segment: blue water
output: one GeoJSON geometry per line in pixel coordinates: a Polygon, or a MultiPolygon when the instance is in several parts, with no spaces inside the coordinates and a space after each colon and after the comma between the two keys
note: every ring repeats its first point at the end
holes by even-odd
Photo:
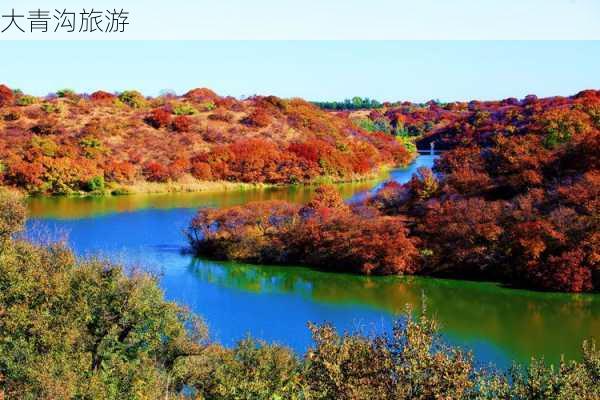
{"type": "MultiPolygon", "coordinates": [[[[229,346],[247,335],[287,345],[302,352],[312,343],[306,322],[330,322],[341,330],[386,331],[409,303],[420,308],[423,293],[428,297],[428,310],[442,322],[444,338],[473,350],[479,363],[493,362],[503,368],[513,359],[526,362],[530,355],[542,355],[557,361],[561,354],[576,358],[581,340],[600,333],[600,303],[598,297],[540,293],[506,289],[494,284],[418,278],[386,277],[369,277],[321,272],[299,267],[258,266],[198,259],[182,253],[186,243],[183,231],[200,205],[222,206],[269,198],[288,198],[294,201],[306,201],[314,188],[295,188],[254,193],[194,194],[86,199],[33,199],[30,204],[31,216],[26,232],[34,239],[59,239],[64,237],[77,254],[83,256],[99,256],[156,274],[167,298],[186,306],[206,319],[214,339],[229,346]]],[[[391,178],[405,183],[417,168],[432,165],[435,156],[421,156],[409,168],[391,171],[391,178]]],[[[340,188],[347,199],[358,199],[380,182],[340,188]]]]}

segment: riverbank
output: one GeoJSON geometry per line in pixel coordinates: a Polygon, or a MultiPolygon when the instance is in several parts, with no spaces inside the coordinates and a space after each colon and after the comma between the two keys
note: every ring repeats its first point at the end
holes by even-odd
{"type": "MultiPolygon", "coordinates": [[[[29,214],[32,218],[48,218],[71,219],[84,218],[123,212],[132,212],[150,208],[167,210],[175,208],[184,209],[195,209],[203,205],[218,207],[226,207],[253,202],[267,200],[281,200],[292,201],[298,204],[305,204],[311,200],[318,185],[314,184],[300,184],[283,186],[243,186],[244,190],[239,186],[228,186],[228,190],[223,190],[215,185],[215,190],[166,192],[130,194],[126,195],[70,196],[29,196],[27,199],[29,214]]],[[[434,158],[428,156],[421,156],[405,168],[382,170],[380,174],[373,179],[337,184],[335,186],[344,198],[349,200],[365,196],[374,188],[380,187],[383,182],[390,180],[404,182],[410,179],[415,171],[422,167],[431,167],[434,158]]]]}
{"type": "MultiPolygon", "coordinates": [[[[181,193],[189,192],[210,192],[214,193],[230,191],[238,191],[263,189],[275,186],[271,184],[259,183],[231,182],[221,181],[200,181],[190,177],[181,181],[159,182],[154,182],[142,181],[128,185],[120,185],[95,195],[119,195],[152,194],[181,193]]],[[[86,195],[85,193],[80,195],[86,195]]]]}
{"type": "MultiPolygon", "coordinates": [[[[384,165],[374,172],[364,175],[357,175],[343,178],[331,176],[320,176],[311,181],[302,183],[290,184],[282,184],[217,181],[201,181],[196,179],[191,176],[186,176],[181,181],[159,182],[153,182],[143,181],[128,185],[120,185],[112,189],[99,193],[99,195],[154,194],[197,192],[209,192],[214,193],[232,191],[238,191],[277,188],[284,188],[302,186],[316,186],[324,184],[339,184],[365,182],[381,179],[387,173],[394,168],[403,168],[407,165],[402,166],[384,165]]],[[[411,160],[412,163],[416,157],[411,160]]],[[[86,195],[85,192],[80,195],[86,195]]]]}
{"type": "Polygon", "coordinates": [[[277,184],[257,182],[206,181],[199,180],[188,174],[177,181],[160,182],[140,181],[130,184],[107,184],[105,188],[92,191],[72,191],[65,193],[27,193],[17,188],[3,187],[8,190],[20,192],[24,197],[95,197],[149,194],[202,193],[214,193],[271,189],[276,188],[280,189],[304,186],[310,187],[325,184],[330,184],[334,185],[367,182],[384,179],[392,169],[399,168],[405,168],[415,161],[418,156],[416,153],[408,164],[396,166],[388,164],[382,166],[375,171],[364,175],[355,175],[348,177],[320,176],[309,182],[290,184],[277,184]]]}

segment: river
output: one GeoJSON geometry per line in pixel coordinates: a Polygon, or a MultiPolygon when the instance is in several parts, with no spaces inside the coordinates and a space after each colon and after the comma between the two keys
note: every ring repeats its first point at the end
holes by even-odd
{"type": "MultiPolygon", "coordinates": [[[[27,235],[34,240],[48,241],[63,239],[81,256],[100,256],[157,274],[167,298],[186,306],[206,319],[213,338],[229,346],[247,335],[287,345],[298,351],[304,351],[310,344],[310,334],[306,327],[307,322],[330,322],[342,330],[362,330],[368,332],[387,331],[408,303],[418,310],[425,294],[428,311],[440,321],[444,339],[473,351],[478,365],[492,363],[504,369],[514,360],[525,363],[534,355],[557,363],[562,353],[568,358],[578,358],[581,340],[593,337],[600,341],[600,296],[546,293],[506,288],[499,284],[412,277],[370,277],[317,271],[301,267],[277,267],[205,260],[181,254],[186,242],[182,232],[199,206],[226,206],[259,200],[278,199],[306,202],[315,188],[299,186],[295,187],[220,193],[191,193],[78,198],[33,198],[28,201],[30,219],[27,226],[27,235]]],[[[419,166],[431,166],[436,156],[422,155],[409,167],[391,171],[387,177],[405,183],[419,166]]],[[[381,181],[337,185],[346,199],[355,198],[380,185],[381,181]]]]}

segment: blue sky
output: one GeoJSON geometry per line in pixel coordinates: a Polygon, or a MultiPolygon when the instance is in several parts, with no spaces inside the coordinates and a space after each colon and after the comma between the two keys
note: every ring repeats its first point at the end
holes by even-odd
{"type": "Polygon", "coordinates": [[[0,51],[4,56],[0,66],[0,82],[39,96],[67,86],[83,93],[100,89],[115,91],[135,88],[149,95],[156,95],[163,89],[172,89],[180,94],[193,87],[209,87],[223,95],[273,94],[283,97],[297,96],[312,100],[342,99],[356,95],[385,100],[424,101],[437,98],[443,101],[519,97],[534,93],[540,96],[569,95],[586,88],[600,89],[600,41],[52,41],[0,41],[0,51]]]}

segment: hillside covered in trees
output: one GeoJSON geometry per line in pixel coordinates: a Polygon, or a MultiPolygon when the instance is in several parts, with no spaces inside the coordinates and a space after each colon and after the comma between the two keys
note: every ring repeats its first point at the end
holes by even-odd
{"type": "Polygon", "coordinates": [[[107,188],[123,191],[147,182],[179,182],[183,187],[208,181],[284,184],[323,181],[349,181],[374,176],[382,167],[407,164],[413,156],[399,140],[380,132],[368,132],[354,125],[347,118],[326,112],[303,100],[256,96],[243,100],[220,96],[207,89],[194,89],[182,96],[168,95],[148,99],[135,90],[115,94],[100,91],[87,95],[77,94],[70,90],[63,90],[43,98],[33,97],[0,85],[0,178],[3,185],[19,188],[31,193],[65,194],[75,192],[103,192],[107,188]]]}
{"type": "Polygon", "coordinates": [[[204,322],[177,304],[166,301],[154,278],[143,273],[127,271],[117,265],[98,259],[79,259],[62,244],[38,245],[18,238],[25,221],[25,208],[16,194],[0,190],[0,384],[0,399],[280,399],[429,399],[433,398],[470,399],[596,399],[600,395],[599,372],[600,354],[593,343],[583,343],[580,361],[564,361],[556,368],[536,359],[527,367],[515,366],[511,371],[499,372],[477,367],[470,353],[447,344],[440,339],[437,323],[424,314],[413,316],[409,310],[390,333],[374,337],[356,333],[341,334],[330,325],[309,325],[314,341],[305,354],[298,354],[283,346],[245,339],[231,349],[212,341],[204,322]]]}
{"type": "Polygon", "coordinates": [[[302,207],[283,202],[258,203],[223,210],[201,209],[190,225],[188,235],[194,252],[215,257],[265,263],[302,263],[321,268],[369,274],[414,274],[501,281],[509,284],[547,290],[580,292],[600,290],[600,91],[588,90],[571,97],[509,99],[504,101],[417,105],[405,104],[395,108],[346,114],[357,123],[390,134],[419,136],[421,141],[434,140],[448,149],[437,162],[434,171],[423,169],[405,185],[390,183],[364,203],[347,205],[333,188],[323,188],[312,202],[302,207]]]}

